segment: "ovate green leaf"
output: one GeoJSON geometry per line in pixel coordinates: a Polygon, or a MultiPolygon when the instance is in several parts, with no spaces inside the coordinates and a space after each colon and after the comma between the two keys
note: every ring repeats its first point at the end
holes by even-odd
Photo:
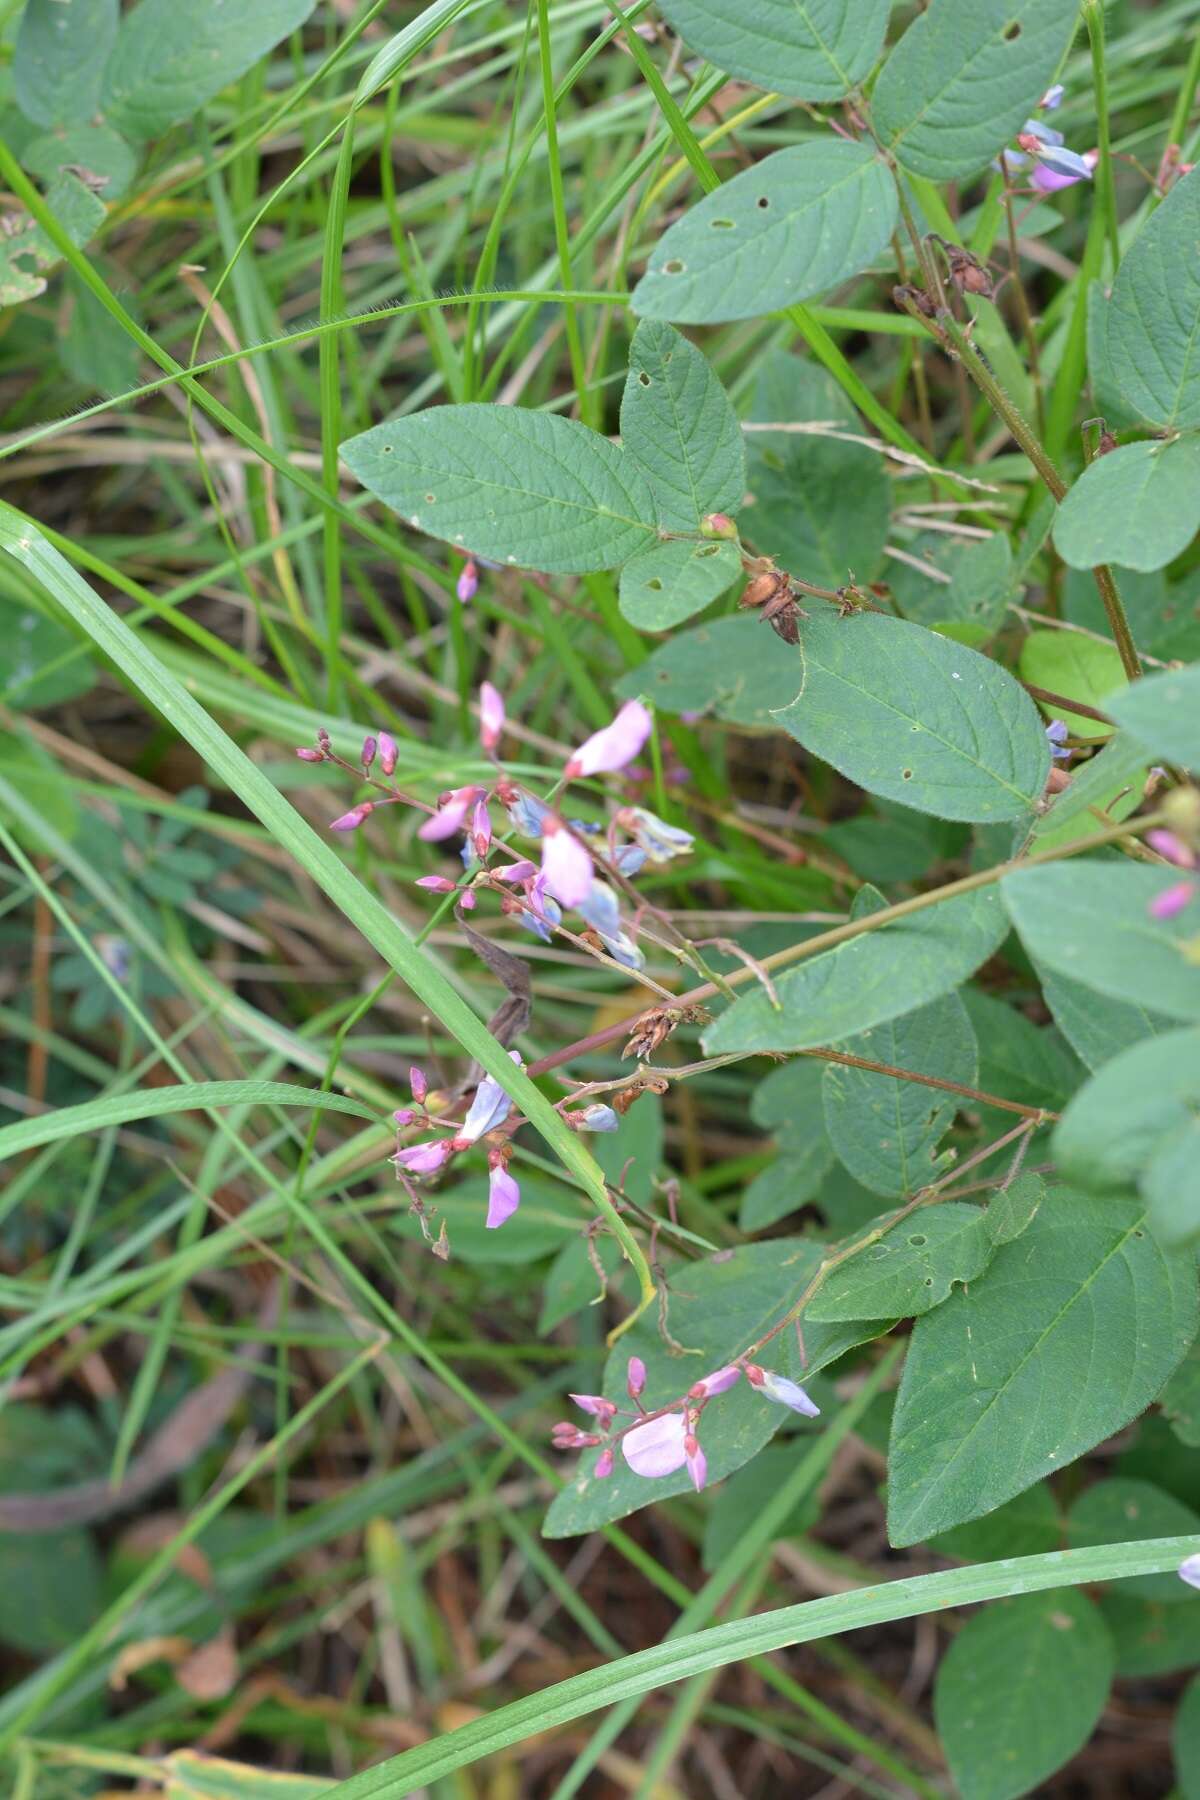
{"type": "Polygon", "coordinates": [[[656,545],[624,564],[619,577],[619,603],[621,612],[638,628],[650,631],[664,631],[698,613],[742,577],[742,559],[733,542],[673,539],[656,545]]]}
{"type": "MultiPolygon", "coordinates": [[[[1067,1542],[1073,1546],[1087,1546],[1200,1532],[1200,1516],[1182,1501],[1148,1481],[1117,1477],[1095,1482],[1074,1502],[1067,1519],[1067,1542]]],[[[1171,1605],[1191,1602],[1194,1592],[1176,1574],[1135,1576],[1121,1585],[1121,1593],[1171,1605]]]]}
{"type": "Polygon", "coordinates": [[[804,682],[795,701],[778,713],[778,722],[814,754],[869,791],[939,817],[979,821],[1016,818],[1030,811],[1042,793],[1049,766],[1049,748],[1033,702],[1006,671],[976,652],[908,622],[865,610],[842,619],[831,607],[814,615],[801,629],[804,682]]]}
{"type": "Polygon", "coordinates": [[[658,523],[667,530],[695,532],[703,516],[714,511],[737,512],[743,503],[746,483],[745,457],[739,421],[721,383],[702,353],[671,326],[649,318],[638,325],[631,345],[620,419],[623,448],[639,465],[658,503],[658,523]]]}
{"type": "Polygon", "coordinates": [[[1200,309],[1200,267],[1195,250],[1200,237],[1200,180],[1189,174],[1174,184],[1163,204],[1150,214],[1122,260],[1107,311],[1107,344],[1110,367],[1133,411],[1158,427],[1184,429],[1200,425],[1200,349],[1194,324],[1200,309]]]}
{"type": "Polygon", "coordinates": [[[996,1245],[1008,1243],[1022,1235],[1034,1218],[1045,1196],[1046,1189],[1044,1179],[1036,1173],[1021,1174],[1006,1187],[996,1191],[989,1201],[985,1216],[985,1224],[989,1236],[996,1245]]]}
{"type": "Polygon", "coordinates": [[[663,0],[662,12],[690,47],[733,77],[800,99],[827,101],[838,100],[869,73],[882,48],[891,0],[756,0],[752,7],[743,0],[663,0]]]}
{"type": "Polygon", "coordinates": [[[1166,443],[1150,440],[1125,445],[1091,462],[1061,504],[1054,528],[1054,544],[1066,563],[1081,570],[1104,562],[1145,572],[1160,569],[1185,550],[1200,526],[1200,443],[1190,437],[1166,443]]]}
{"type": "Polygon", "coordinates": [[[616,693],[625,699],[643,694],[661,709],[673,712],[706,712],[737,725],[769,729],[775,726],[775,712],[795,696],[802,680],[802,666],[797,650],[781,641],[759,617],[745,614],[708,623],[672,638],[617,684],[616,693]]]}
{"type": "Polygon", "coordinates": [[[1155,757],[1176,763],[1195,771],[1200,771],[1200,663],[1187,668],[1146,677],[1113,701],[1113,716],[1155,757]]]}
{"type": "Polygon", "coordinates": [[[904,561],[889,565],[889,581],[903,616],[929,628],[952,622],[979,626],[988,637],[999,627],[1014,586],[1012,554],[1007,536],[998,531],[983,539],[963,539],[932,532],[920,534],[908,549],[935,573],[926,574],[904,561]]]}
{"type": "Polygon", "coordinates": [[[469,404],[438,407],[375,427],[340,445],[341,459],[362,484],[417,529],[495,561],[555,573],[575,573],[616,567],[655,542],[657,511],[654,496],[639,466],[612,444],[577,421],[514,407],[469,404]]]}
{"type": "MultiPolygon", "coordinates": [[[[1135,642],[1140,651],[1166,661],[1188,661],[1200,655],[1200,611],[1197,607],[1194,587],[1189,591],[1190,583],[1169,584],[1162,570],[1144,572],[1124,568],[1117,584],[1135,642]]],[[[1068,570],[1063,592],[1063,615],[1066,620],[1108,638],[1110,629],[1098,589],[1090,571],[1068,570]]]]}
{"type": "Polygon", "coordinates": [[[916,1323],[898,1397],[889,1456],[889,1535],[894,1545],[906,1546],[962,1521],[983,1515],[1049,1473],[1063,1467],[1135,1418],[1154,1398],[1196,1334],[1198,1304],[1193,1257],[1161,1246],[1149,1232],[1139,1204],[1060,1188],[1051,1193],[1019,1239],[998,1249],[983,1278],[916,1323]]]}
{"type": "Polygon", "coordinates": [[[12,66],[13,94],[25,116],[43,126],[82,124],[98,110],[105,63],[117,35],[119,0],[27,0],[17,33],[12,66]]]}
{"type": "Polygon", "coordinates": [[[1077,23],[1078,0],[932,0],[928,8],[917,17],[887,61],[874,90],[872,109],[876,130],[908,169],[938,181],[976,173],[1014,136],[1050,82],[1077,23]]]}
{"type": "Polygon", "coordinates": [[[1200,1028],[1172,1031],[1137,1045],[1107,1063],[1074,1098],[1054,1131],[1054,1155],[1064,1177],[1099,1192],[1137,1188],[1147,1203],[1152,1227],[1165,1242],[1178,1242],[1200,1233],[1200,1028]]]}
{"type": "Polygon", "coordinates": [[[1160,1013],[1151,1012],[1136,1001],[1113,999],[1053,970],[1039,969],[1044,997],[1059,1028],[1088,1068],[1095,1070],[1124,1050],[1158,1033],[1171,1030],[1175,1022],[1160,1013]]]}
{"type": "Polygon", "coordinates": [[[1150,902],[1179,878],[1176,871],[1126,863],[1082,859],[1015,871],[1001,880],[1003,899],[1029,953],[1041,964],[1114,999],[1128,1001],[1185,1022],[1200,1019],[1200,966],[1185,955],[1185,942],[1196,931],[1186,912],[1167,922],[1149,917],[1150,902]]]}
{"type": "MultiPolygon", "coordinates": [[[[868,1189],[888,1197],[909,1196],[932,1181],[946,1165],[937,1149],[961,1102],[947,1091],[831,1062],[824,1071],[823,1094],[826,1124],[834,1150],[851,1174],[868,1189]]],[[[913,1012],[885,1022],[835,1047],[862,1058],[969,1085],[977,1082],[978,1054],[975,1034],[961,1000],[954,994],[948,994],[913,1012]]]]}
{"type": "Polygon", "coordinates": [[[753,1121],[774,1134],[780,1148],[776,1161],[753,1178],[743,1194],[739,1215],[739,1228],[746,1233],[762,1230],[814,1200],[835,1161],[826,1128],[821,1095],[822,1063],[803,1058],[772,1071],[756,1088],[750,1108],[753,1121]]]}
{"type": "Polygon", "coordinates": [[[972,1281],[983,1272],[994,1248],[984,1225],[984,1209],[964,1203],[948,1202],[913,1214],[874,1244],[833,1270],[805,1309],[804,1320],[837,1321],[857,1318],[914,1317],[928,1312],[948,1298],[952,1284],[972,1281]]]}
{"type": "Polygon", "coordinates": [[[155,137],[194,114],[225,87],[236,80],[310,16],[316,0],[142,0],[123,20],[104,75],[103,107],[110,122],[135,141],[155,137]]]}
{"type": "Polygon", "coordinates": [[[934,1689],[935,1720],[961,1800],[1014,1800],[1035,1790],[1088,1741],[1107,1699],[1116,1663],[1112,1638],[1094,1601],[1073,1590],[1064,1594],[1038,1594],[1006,1599],[973,1615],[952,1641],[939,1666],[934,1689]]]}
{"type": "Polygon", "coordinates": [[[743,995],[707,1029],[704,1039],[705,1052],[797,1050],[836,1043],[921,1007],[956,988],[992,955],[1008,931],[1002,907],[992,889],[983,889],[939,904],[852,939],[799,964],[795,969],[776,977],[777,1010],[761,987],[743,995]]]}
{"type": "MultiPolygon", "coordinates": [[[[1019,663],[1020,677],[1031,685],[1046,689],[1099,710],[1105,710],[1108,696],[1128,684],[1116,647],[1075,633],[1048,629],[1031,631],[1022,645],[1019,663]]],[[[1073,737],[1097,741],[1111,735],[1112,727],[1048,701],[1038,702],[1047,718],[1062,719],[1073,737]]]]}
{"type": "Polygon", "coordinates": [[[659,241],[633,297],[633,310],[642,317],[689,323],[709,323],[753,317],[819,295],[867,267],[892,234],[897,208],[895,187],[884,165],[867,144],[824,138],[781,150],[736,176],[689,211],[659,241]]]}
{"type": "Polygon", "coordinates": [[[28,171],[50,184],[64,171],[84,169],[96,180],[99,193],[107,203],[119,198],[126,191],[136,169],[137,157],[131,147],[111,127],[101,124],[54,130],[35,138],[22,153],[22,163],[28,171]]]}
{"type": "MultiPolygon", "coordinates": [[[[1069,787],[1052,799],[1045,812],[1036,819],[1031,835],[1031,848],[1038,852],[1094,834],[1104,822],[1095,815],[1099,812],[1117,823],[1140,806],[1148,773],[1148,757],[1140,743],[1125,732],[1119,732],[1083,766],[1073,770],[1069,787]]],[[[1102,729],[1093,721],[1087,721],[1091,730],[1102,729]]],[[[1106,695],[1105,709],[1111,704],[1106,695]]]]}

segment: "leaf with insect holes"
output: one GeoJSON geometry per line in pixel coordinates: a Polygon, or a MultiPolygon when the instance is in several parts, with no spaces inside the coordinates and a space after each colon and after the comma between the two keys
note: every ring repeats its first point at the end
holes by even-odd
{"type": "Polygon", "coordinates": [[[46,183],[52,182],[65,171],[82,168],[94,179],[98,193],[106,203],[120,198],[127,190],[137,166],[137,155],[128,143],[107,125],[85,125],[69,129],[58,129],[35,138],[23,150],[21,160],[27,170],[46,183]]]}
{"type": "Polygon", "coordinates": [[[923,1315],[946,1300],[954,1283],[970,1283],[984,1271],[994,1247],[985,1225],[984,1209],[964,1203],[949,1202],[922,1210],[833,1270],[805,1309],[805,1321],[834,1321],[885,1316],[912,1317],[923,1315]]]}
{"type": "Polygon", "coordinates": [[[619,581],[619,609],[632,624],[646,631],[664,631],[704,609],[744,575],[738,546],[730,542],[674,539],[654,545],[622,566],[619,581]]]}
{"type": "Polygon", "coordinates": [[[1021,1237],[997,1250],[983,1277],[916,1322],[894,1414],[889,1458],[888,1535],[894,1547],[906,1546],[990,1511],[1124,1427],[1154,1399],[1196,1334],[1197,1300],[1194,1259],[1188,1252],[1166,1249],[1151,1236],[1140,1204],[1114,1197],[1100,1198],[1062,1187],[1052,1190],[1021,1237]]]}
{"type": "Polygon", "coordinates": [[[882,49],[891,0],[756,0],[748,7],[745,0],[662,0],[661,11],[689,47],[731,76],[768,90],[811,101],[839,100],[868,75],[882,49]]]}
{"type": "Polygon", "coordinates": [[[545,413],[498,405],[466,404],[437,407],[377,426],[341,444],[340,457],[362,485],[417,529],[494,561],[554,573],[580,573],[617,567],[657,541],[655,498],[638,463],[580,422],[545,413]]]}
{"type": "Polygon", "coordinates": [[[291,33],[307,21],[316,0],[142,0],[124,16],[104,74],[103,107],[108,121],[135,141],[154,138],[193,115],[225,87],[234,82],[291,33]]]}
{"type": "Polygon", "coordinates": [[[1018,818],[1031,811],[1042,794],[1050,762],[1048,745],[1032,701],[1004,669],[978,653],[919,626],[867,610],[842,619],[833,608],[822,608],[801,629],[804,681],[796,700],[776,714],[777,722],[807,749],[868,791],[942,818],[981,821],[1018,818]]]}
{"type": "Polygon", "coordinates": [[[1161,569],[1187,548],[1200,526],[1200,444],[1193,438],[1179,438],[1172,442],[1143,441],[1125,445],[1091,462],[1060,504],[1053,534],[1055,546],[1066,563],[1081,570],[1104,562],[1145,572],[1161,569]]]}
{"type": "Polygon", "coordinates": [[[930,6],[915,19],[886,62],[872,95],[874,129],[907,169],[936,181],[976,174],[1015,135],[1051,80],[1075,30],[1079,0],[931,0],[930,6]]]}
{"type": "Polygon", "coordinates": [[[742,505],[746,484],[745,457],[740,426],[730,400],[705,356],[672,327],[655,320],[643,320],[637,327],[630,347],[628,372],[621,405],[620,424],[623,449],[638,464],[657,501],[659,525],[666,530],[696,532],[703,516],[716,511],[737,512],[742,505]]]}
{"type": "MultiPolygon", "coordinates": [[[[726,1251],[686,1264],[672,1280],[666,1323],[673,1339],[692,1354],[681,1355],[664,1340],[656,1316],[644,1315],[610,1352],[599,1391],[630,1412],[625,1380],[630,1356],[641,1356],[648,1374],[641,1404],[651,1411],[685,1394],[692,1382],[728,1363],[784,1318],[820,1264],[823,1247],[807,1240],[779,1239],[726,1251]]],[[[598,1450],[584,1450],[573,1479],[552,1501],[542,1532],[553,1539],[593,1531],[640,1508],[692,1489],[687,1470],[655,1480],[636,1476],[618,1451],[613,1475],[597,1480],[594,1473],[598,1450]]],[[[741,1380],[705,1410],[701,1432],[711,1483],[733,1472],[763,1448],[790,1414],[741,1380]]],[[[817,1326],[805,1331],[805,1365],[793,1330],[785,1330],[762,1351],[763,1364],[797,1381],[816,1373],[856,1344],[881,1334],[888,1325],[876,1321],[817,1326]]]]}
{"type": "Polygon", "coordinates": [[[76,125],[88,120],[98,110],[106,60],[118,33],[119,0],[27,0],[17,33],[12,62],[13,95],[25,117],[43,126],[76,125]]]}
{"type": "MultiPolygon", "coordinates": [[[[1023,681],[1102,711],[1107,709],[1108,697],[1128,684],[1116,647],[1071,632],[1049,629],[1030,631],[1021,648],[1018,668],[1023,681]]],[[[1113,727],[1047,700],[1037,701],[1047,719],[1058,719],[1065,723],[1072,737],[1091,741],[1111,737],[1113,727]]]]}
{"type": "Polygon", "coordinates": [[[651,254],[647,270],[633,294],[633,309],[640,317],[701,324],[750,318],[817,296],[865,269],[890,238],[897,214],[896,188],[884,164],[868,145],[846,140],[815,140],[775,152],[706,197],[668,229],[651,254]]]}
{"type": "Polygon", "coordinates": [[[1107,310],[1107,349],[1111,371],[1135,413],[1160,428],[1183,429],[1200,426],[1200,346],[1195,329],[1200,306],[1200,268],[1195,250],[1200,237],[1200,178],[1191,173],[1176,182],[1162,204],[1148,217],[1122,259],[1107,310]]]}
{"type": "Polygon", "coordinates": [[[1065,1178],[1098,1193],[1137,1189],[1148,1207],[1151,1227],[1165,1243],[1182,1242],[1200,1233],[1200,1028],[1171,1031],[1136,1045],[1105,1064],[1074,1097],[1053,1133],[1054,1158],[1065,1178]]]}
{"type": "MultiPolygon", "coordinates": [[[[830,1062],[823,1075],[823,1097],[826,1126],[836,1154],[855,1179],[872,1191],[891,1198],[910,1195],[933,1180],[947,1165],[937,1149],[962,1101],[948,1091],[830,1062]]],[[[961,1000],[953,992],[834,1047],[861,1058],[972,1086],[978,1077],[978,1048],[972,1025],[961,1000]]]]}
{"type": "Polygon", "coordinates": [[[1152,756],[1200,773],[1200,662],[1190,667],[1147,677],[1114,699],[1112,709],[1114,718],[1142,744],[1152,756]]]}
{"type": "Polygon", "coordinates": [[[1184,912],[1169,920],[1153,919],[1149,904],[1179,879],[1179,871],[1130,863],[1082,859],[1017,870],[1001,879],[1003,900],[1028,952],[1041,965],[1119,1001],[1129,1001],[1185,1023],[1200,1020],[1200,966],[1185,954],[1185,945],[1195,934],[1198,923],[1184,912]]]}
{"type": "Polygon", "coordinates": [[[991,888],[952,898],[821,952],[775,979],[776,1006],[760,985],[739,997],[704,1033],[705,1054],[800,1050],[835,1043],[910,1012],[955,989],[993,954],[1008,933],[1003,908],[991,888]]]}
{"type": "Polygon", "coordinates": [[[970,1617],[941,1660],[934,1683],[934,1716],[960,1800],[1013,1800],[1032,1792],[1073,1757],[1091,1737],[1108,1697],[1116,1664],[1112,1637],[1094,1600],[1071,1590],[1061,1593],[1022,1594],[1002,1599],[970,1617]]]}

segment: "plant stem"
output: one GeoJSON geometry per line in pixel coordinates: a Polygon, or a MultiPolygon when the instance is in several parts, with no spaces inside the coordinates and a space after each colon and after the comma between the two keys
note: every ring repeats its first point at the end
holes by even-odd
{"type": "Polygon", "coordinates": [[[1104,214],[1114,277],[1120,265],[1120,249],[1110,131],[1106,65],[1104,0],[1085,0],[1085,15],[1091,48],[1095,102],[1100,156],[1097,171],[1097,182],[1104,214]]]}
{"type": "MultiPolygon", "coordinates": [[[[537,16],[548,168],[553,209],[555,235],[562,285],[568,292],[573,286],[571,255],[557,129],[555,86],[551,48],[548,0],[537,0],[537,16]]],[[[595,423],[576,308],[568,301],[563,308],[568,349],[581,417],[585,423],[595,423]]]]}

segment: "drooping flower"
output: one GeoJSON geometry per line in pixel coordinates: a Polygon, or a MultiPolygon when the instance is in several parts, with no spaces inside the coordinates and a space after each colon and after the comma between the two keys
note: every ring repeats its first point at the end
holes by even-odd
{"type": "MultiPolygon", "coordinates": [[[[478,1086],[460,1133],[454,1142],[460,1148],[475,1142],[486,1133],[505,1121],[511,1109],[512,1100],[500,1083],[490,1075],[485,1075],[478,1086]]],[[[517,1051],[509,1051],[510,1058],[519,1068],[521,1060],[517,1051]]]]}
{"type": "Polygon", "coordinates": [[[587,898],[593,884],[593,866],[590,856],[558,819],[552,817],[547,819],[544,833],[541,872],[546,890],[565,907],[576,907],[587,898]]]}
{"type": "Polygon", "coordinates": [[[1189,904],[1198,890],[1196,881],[1186,880],[1174,884],[1163,890],[1150,901],[1147,910],[1151,918],[1161,922],[1169,921],[1179,915],[1189,904]]]}
{"type": "Polygon", "coordinates": [[[472,785],[449,791],[441,797],[437,811],[418,828],[418,837],[427,842],[440,841],[463,829],[467,815],[481,794],[481,789],[472,785]]]}
{"type": "Polygon", "coordinates": [[[522,907],[517,916],[519,924],[532,931],[544,942],[551,942],[552,928],[561,922],[562,913],[558,903],[546,892],[546,879],[544,873],[538,873],[527,889],[528,905],[522,907]]]}
{"type": "Polygon", "coordinates": [[[645,851],[635,842],[618,846],[611,856],[612,864],[617,871],[627,878],[632,878],[644,867],[648,859],[645,851]]]}
{"type": "Polygon", "coordinates": [[[485,1223],[487,1229],[497,1229],[516,1213],[520,1204],[520,1187],[505,1165],[500,1155],[494,1160],[490,1159],[489,1182],[489,1205],[485,1223]]]}
{"type": "Polygon", "coordinates": [[[1031,185],[1035,191],[1044,194],[1060,191],[1085,180],[1091,180],[1098,160],[1098,151],[1087,151],[1081,156],[1063,147],[1046,146],[1041,153],[1031,176],[1031,185]]]}
{"type": "Polygon", "coordinates": [[[580,1128],[593,1132],[605,1133],[616,1131],[619,1127],[620,1120],[613,1108],[600,1102],[585,1108],[577,1115],[580,1128]]]}
{"type": "Polygon", "coordinates": [[[707,1463],[705,1455],[694,1433],[689,1431],[684,1440],[684,1453],[687,1466],[694,1488],[698,1492],[702,1490],[707,1478],[707,1463]]]}
{"type": "Polygon", "coordinates": [[[1063,99],[1065,90],[1063,84],[1055,82],[1046,92],[1038,103],[1040,108],[1044,110],[1056,110],[1060,105],[1063,99]]]}
{"type": "Polygon", "coordinates": [[[773,1371],[763,1369],[755,1365],[747,1365],[745,1371],[748,1381],[773,1402],[786,1406],[801,1415],[811,1417],[819,1416],[820,1410],[800,1385],[773,1371]]]}
{"type": "Polygon", "coordinates": [[[644,967],[645,957],[623,930],[617,899],[610,888],[598,881],[593,881],[590,891],[578,905],[577,910],[599,938],[611,957],[625,966],[636,970],[644,967]]]}
{"type": "Polygon", "coordinates": [[[652,727],[651,715],[641,701],[631,700],[624,704],[610,724],[593,734],[569,759],[564,772],[567,779],[621,770],[638,755],[650,734],[652,727]]]}
{"type": "Polygon", "coordinates": [[[495,786],[496,796],[505,808],[514,831],[523,836],[540,839],[551,810],[547,805],[506,778],[502,778],[495,786]]]}
{"type": "Polygon", "coordinates": [[[709,1398],[727,1391],[740,1379],[742,1370],[736,1365],[727,1365],[702,1378],[689,1389],[689,1398],[709,1398]]]}
{"type": "Polygon", "coordinates": [[[640,807],[624,808],[618,816],[618,823],[622,825],[651,862],[665,863],[677,857],[689,854],[695,841],[692,834],[683,829],[669,824],[647,809],[640,807]]]}
{"type": "Polygon", "coordinates": [[[504,699],[492,683],[485,681],[480,686],[480,742],[485,752],[491,754],[498,745],[505,726],[506,712],[504,699]]]}
{"type": "Polygon", "coordinates": [[[537,872],[537,865],[527,859],[521,859],[516,862],[494,866],[490,872],[497,879],[503,882],[515,884],[524,882],[534,877],[537,872]]]}
{"type": "Polygon", "coordinates": [[[393,1159],[398,1166],[413,1174],[431,1174],[442,1168],[452,1154],[453,1140],[444,1139],[411,1146],[397,1151],[393,1159]]]}
{"type": "Polygon", "coordinates": [[[626,1461],[635,1474],[650,1479],[660,1478],[674,1473],[684,1465],[687,1455],[685,1444],[687,1433],[686,1419],[682,1413],[672,1412],[633,1427],[621,1440],[622,1451],[626,1461]]]}
{"type": "Polygon", "coordinates": [[[331,822],[329,829],[341,832],[352,832],[360,827],[373,810],[373,802],[364,802],[348,811],[331,822]]]}
{"type": "Polygon", "coordinates": [[[1072,753],[1066,745],[1068,734],[1068,727],[1063,720],[1054,719],[1045,727],[1045,734],[1050,746],[1050,753],[1053,761],[1068,760],[1072,753]]]}
{"type": "Polygon", "coordinates": [[[461,571],[456,584],[456,594],[460,603],[467,604],[473,599],[478,590],[479,580],[478,566],[474,558],[468,558],[461,571]]]}

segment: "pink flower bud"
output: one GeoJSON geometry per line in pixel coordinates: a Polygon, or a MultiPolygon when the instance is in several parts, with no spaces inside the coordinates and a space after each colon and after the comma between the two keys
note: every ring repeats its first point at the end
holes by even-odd
{"type": "Polygon", "coordinates": [[[757,1364],[749,1363],[744,1366],[744,1371],[747,1381],[753,1386],[761,1388],[764,1383],[765,1377],[763,1369],[757,1364]]]}
{"type": "Polygon", "coordinates": [[[631,1398],[637,1399],[643,1391],[646,1383],[647,1374],[645,1365],[641,1358],[634,1356],[629,1359],[627,1373],[627,1392],[631,1398]]]}
{"type": "Polygon", "coordinates": [[[1173,919],[1185,909],[1191,901],[1197,890],[1197,884],[1192,881],[1181,881],[1170,886],[1159,893],[1149,904],[1147,909],[1150,917],[1158,921],[1163,922],[1173,919]]]}
{"type": "Polygon", "coordinates": [[[476,802],[472,815],[471,832],[471,841],[477,857],[482,861],[486,858],[491,843],[492,831],[490,815],[486,798],[482,798],[476,802]]]}
{"type": "Polygon", "coordinates": [[[412,1109],[398,1109],[393,1112],[393,1119],[397,1127],[404,1127],[412,1123],[417,1115],[412,1109]]]}
{"type": "Polygon", "coordinates": [[[705,1455],[694,1435],[689,1432],[684,1439],[684,1452],[689,1474],[696,1492],[703,1490],[707,1477],[707,1463],[705,1455]]]}
{"type": "Polygon", "coordinates": [[[432,875],[416,879],[415,885],[431,891],[445,894],[455,892],[455,883],[444,877],[432,875]]]}
{"type": "Polygon", "coordinates": [[[469,911],[474,909],[476,905],[476,896],[473,890],[470,888],[463,890],[459,904],[462,911],[469,911]]]}
{"type": "Polygon", "coordinates": [[[722,513],[712,513],[703,517],[700,523],[700,534],[707,538],[727,540],[736,540],[738,533],[737,526],[730,517],[722,513]]]}
{"type": "Polygon", "coordinates": [[[373,810],[372,802],[364,802],[348,811],[332,822],[329,828],[334,831],[345,832],[350,832],[358,829],[373,810]]]}
{"type": "Polygon", "coordinates": [[[1191,869],[1196,867],[1197,861],[1195,853],[1174,833],[1168,830],[1156,828],[1145,832],[1145,842],[1161,856],[1178,867],[1191,869]]]}
{"type": "Polygon", "coordinates": [[[468,558],[458,578],[456,589],[457,598],[465,605],[473,599],[478,590],[479,580],[477,564],[473,558],[468,558]]]}
{"type": "Polygon", "coordinates": [[[373,735],[369,735],[364,738],[361,754],[361,762],[364,769],[370,768],[375,759],[378,747],[377,739],[373,735]]]}
{"type": "Polygon", "coordinates": [[[602,1396],[584,1394],[570,1393],[569,1397],[581,1410],[598,1418],[604,1423],[610,1422],[615,1415],[617,1410],[615,1403],[602,1396]]]}
{"type": "Polygon", "coordinates": [[[308,763],[320,763],[325,759],[319,750],[305,747],[295,749],[295,754],[297,758],[308,763]]]}
{"type": "Polygon", "coordinates": [[[393,738],[385,731],[381,730],[378,735],[378,742],[381,772],[386,776],[390,776],[394,772],[398,759],[398,748],[393,738]]]}
{"type": "Polygon", "coordinates": [[[426,1099],[428,1092],[428,1082],[425,1072],[418,1066],[412,1066],[409,1072],[410,1088],[414,1101],[418,1104],[422,1104],[426,1099]]]}
{"type": "Polygon", "coordinates": [[[740,1368],[735,1365],[728,1365],[703,1378],[694,1384],[689,1391],[689,1398],[710,1398],[726,1391],[737,1382],[741,1374],[740,1368]]]}
{"type": "Polygon", "coordinates": [[[602,1451],[595,1465],[594,1474],[597,1479],[606,1479],[612,1475],[614,1467],[614,1453],[611,1447],[602,1451]]]}
{"type": "Polygon", "coordinates": [[[480,742],[485,752],[491,754],[499,744],[506,720],[505,703],[498,690],[489,682],[485,681],[480,686],[480,742]]]}
{"type": "Polygon", "coordinates": [[[600,773],[619,771],[636,758],[650,734],[652,727],[651,715],[640,701],[632,700],[625,703],[609,725],[593,734],[571,757],[565,768],[565,775],[568,779],[600,773]]]}

